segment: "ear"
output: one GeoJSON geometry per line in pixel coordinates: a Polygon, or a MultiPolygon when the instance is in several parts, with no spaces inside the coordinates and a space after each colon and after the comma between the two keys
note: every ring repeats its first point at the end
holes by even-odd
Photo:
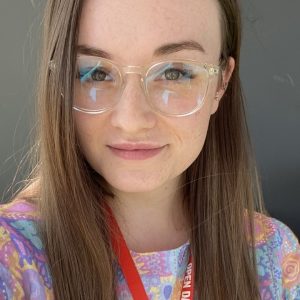
{"type": "Polygon", "coordinates": [[[211,115],[212,114],[214,114],[217,110],[221,99],[225,93],[232,74],[234,70],[235,66],[235,61],[233,57],[229,57],[227,60],[227,62],[225,68],[221,70],[221,78],[220,78],[214,101],[214,102],[212,105],[211,115]]]}

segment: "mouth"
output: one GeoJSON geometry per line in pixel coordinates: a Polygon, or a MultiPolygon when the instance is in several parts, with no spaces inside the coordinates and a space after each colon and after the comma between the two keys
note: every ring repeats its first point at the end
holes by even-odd
{"type": "Polygon", "coordinates": [[[143,160],[151,158],[157,155],[162,152],[162,151],[166,146],[167,145],[162,146],[158,145],[146,144],[116,144],[112,145],[107,145],[108,149],[115,155],[120,158],[127,160],[143,160]]]}

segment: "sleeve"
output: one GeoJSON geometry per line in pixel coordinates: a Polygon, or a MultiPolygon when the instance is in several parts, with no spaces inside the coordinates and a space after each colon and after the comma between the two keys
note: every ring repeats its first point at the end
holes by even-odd
{"type": "Polygon", "coordinates": [[[18,252],[11,239],[10,235],[0,215],[0,300],[13,299],[25,299],[25,295],[22,286],[22,275],[20,271],[19,258],[18,252]]]}
{"type": "Polygon", "coordinates": [[[300,300],[300,249],[299,242],[295,235],[290,228],[280,221],[263,214],[258,213],[254,215],[255,227],[255,252],[259,285],[261,300],[300,300]]]}
{"type": "Polygon", "coordinates": [[[273,221],[277,228],[277,232],[281,241],[280,246],[278,250],[278,254],[282,275],[282,298],[285,300],[300,300],[300,247],[299,242],[297,238],[290,228],[283,223],[275,219],[273,221]]]}
{"type": "Polygon", "coordinates": [[[40,239],[39,240],[33,220],[27,220],[16,214],[16,219],[7,219],[0,215],[0,300],[12,300],[10,299],[23,300],[27,299],[34,300],[54,299],[50,274],[47,266],[40,239]]]}

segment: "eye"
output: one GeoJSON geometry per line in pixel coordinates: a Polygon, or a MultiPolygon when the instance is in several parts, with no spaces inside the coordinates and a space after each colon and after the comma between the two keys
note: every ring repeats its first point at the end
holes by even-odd
{"type": "Polygon", "coordinates": [[[91,68],[84,68],[80,69],[77,76],[79,77],[81,82],[92,81],[102,82],[103,81],[108,81],[112,79],[108,72],[103,68],[98,67],[95,67],[91,68]]]}
{"type": "Polygon", "coordinates": [[[107,78],[105,77],[109,74],[106,74],[104,71],[97,69],[93,71],[91,75],[92,80],[97,81],[103,81],[107,78]]]}
{"type": "Polygon", "coordinates": [[[180,69],[176,68],[171,68],[166,70],[165,69],[164,76],[163,80],[164,79],[172,81],[183,80],[188,79],[192,79],[195,77],[191,70],[180,69]]]}
{"type": "Polygon", "coordinates": [[[175,69],[168,69],[170,70],[166,70],[165,73],[165,78],[169,80],[176,80],[180,77],[181,73],[179,70],[175,69]]]}

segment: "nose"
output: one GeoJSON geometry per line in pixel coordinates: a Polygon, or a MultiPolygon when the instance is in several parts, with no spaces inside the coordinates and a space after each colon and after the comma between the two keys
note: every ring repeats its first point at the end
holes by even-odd
{"type": "Polygon", "coordinates": [[[156,113],[152,111],[152,110],[147,101],[145,93],[142,85],[141,78],[139,74],[128,74],[125,81],[125,85],[119,97],[120,97],[118,103],[113,110],[111,114],[111,122],[112,126],[118,128],[127,133],[133,134],[141,133],[141,132],[154,127],[156,123],[156,113]]]}

